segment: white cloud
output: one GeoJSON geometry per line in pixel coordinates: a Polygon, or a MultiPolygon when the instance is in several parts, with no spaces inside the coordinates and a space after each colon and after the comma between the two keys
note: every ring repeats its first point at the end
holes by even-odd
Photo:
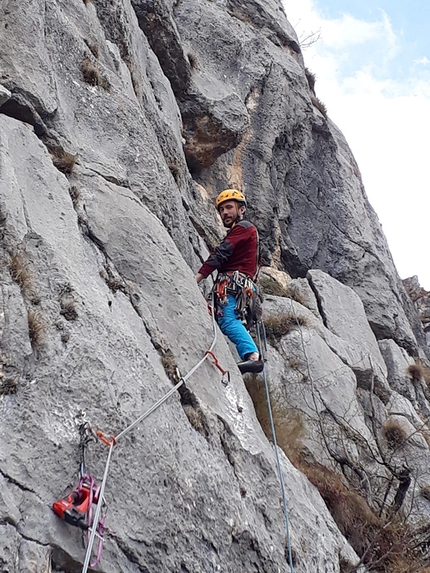
{"type": "Polygon", "coordinates": [[[391,57],[397,53],[398,48],[398,44],[396,36],[393,31],[390,21],[386,13],[382,12],[380,21],[370,22],[357,19],[347,13],[340,18],[333,20],[320,20],[321,33],[322,44],[340,52],[347,47],[357,47],[373,40],[379,41],[383,42],[387,52],[387,56],[391,57]]]}
{"type": "MultiPolygon", "coordinates": [[[[382,11],[380,21],[365,22],[348,15],[332,20],[325,18],[316,11],[312,0],[284,0],[288,17],[300,37],[303,31],[321,31],[321,38],[304,51],[305,65],[317,75],[316,91],[318,96],[327,106],[329,116],[343,132],[356,158],[362,174],[367,194],[380,219],[401,278],[417,274],[423,287],[430,291],[430,266],[428,262],[428,222],[430,207],[430,176],[427,171],[428,153],[427,135],[430,131],[430,82],[413,76],[401,81],[393,77],[382,80],[377,73],[382,61],[386,62],[400,53],[400,39],[395,35],[388,16],[382,11]],[[374,53],[366,48],[373,42],[378,42],[374,53]]],[[[419,62],[426,66],[430,61],[423,57],[419,62]]]]}
{"type": "Polygon", "coordinates": [[[284,0],[288,19],[292,24],[300,39],[319,33],[319,51],[327,47],[340,53],[347,47],[356,47],[372,41],[379,41],[383,43],[386,57],[393,57],[399,50],[397,37],[393,30],[388,16],[382,9],[380,20],[370,22],[358,19],[349,14],[344,14],[338,19],[327,19],[317,13],[311,0],[303,0],[299,4],[294,0],[284,0]]]}
{"type": "Polygon", "coordinates": [[[424,65],[425,66],[430,64],[430,59],[425,56],[419,59],[413,60],[413,63],[420,65],[424,65]]]}

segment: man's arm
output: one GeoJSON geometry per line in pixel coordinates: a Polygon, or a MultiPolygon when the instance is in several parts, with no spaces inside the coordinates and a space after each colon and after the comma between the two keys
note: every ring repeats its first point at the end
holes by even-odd
{"type": "Polygon", "coordinates": [[[246,221],[244,226],[240,223],[233,228],[227,235],[225,239],[213,250],[208,258],[195,276],[197,283],[208,277],[214,270],[218,269],[223,265],[228,262],[239,243],[249,240],[249,226],[246,221]]]}

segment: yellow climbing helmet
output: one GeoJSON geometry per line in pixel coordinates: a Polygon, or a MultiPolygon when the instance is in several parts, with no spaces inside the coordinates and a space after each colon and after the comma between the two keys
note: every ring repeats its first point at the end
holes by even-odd
{"type": "Polygon", "coordinates": [[[224,202],[229,200],[233,200],[246,207],[246,199],[244,195],[241,191],[234,189],[226,189],[220,193],[216,199],[215,204],[218,211],[220,206],[224,202]]]}

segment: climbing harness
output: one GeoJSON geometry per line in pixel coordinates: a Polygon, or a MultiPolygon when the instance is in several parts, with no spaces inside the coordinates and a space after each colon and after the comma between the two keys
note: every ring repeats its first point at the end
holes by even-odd
{"type": "MultiPolygon", "coordinates": [[[[78,430],[80,436],[79,449],[79,479],[76,488],[63,498],[54,502],[52,508],[55,513],[68,524],[75,526],[87,532],[87,542],[89,542],[90,536],[90,531],[94,528],[93,517],[93,505],[105,507],[105,501],[100,495],[100,488],[96,483],[93,477],[86,473],[85,464],[85,449],[90,442],[95,440],[95,436],[88,422],[84,421],[85,413],[80,411],[76,419],[80,421],[78,430]]],[[[102,552],[103,540],[103,535],[106,529],[109,533],[114,533],[104,526],[105,514],[99,518],[96,528],[95,527],[99,542],[95,559],[89,566],[94,567],[100,561],[102,552]]]]}
{"type": "Polygon", "coordinates": [[[248,330],[261,316],[261,303],[258,288],[255,282],[247,275],[238,271],[230,271],[223,273],[219,273],[209,296],[215,295],[218,315],[222,314],[222,307],[227,305],[229,295],[233,295],[236,300],[235,312],[239,320],[241,320],[248,330]]]}

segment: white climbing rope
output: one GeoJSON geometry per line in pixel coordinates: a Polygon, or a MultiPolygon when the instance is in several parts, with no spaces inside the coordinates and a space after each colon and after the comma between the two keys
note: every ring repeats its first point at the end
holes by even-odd
{"type": "Polygon", "coordinates": [[[91,529],[91,532],[87,547],[82,573],[87,573],[90,562],[95,539],[97,533],[104,496],[104,492],[108,476],[114,446],[116,445],[117,441],[133,429],[137,425],[143,421],[162,405],[183,384],[188,380],[205,361],[209,356],[213,356],[212,352],[215,346],[217,339],[217,333],[215,317],[215,307],[212,303],[212,317],[213,339],[209,349],[201,360],[184,376],[179,380],[177,384],[173,387],[146,411],[139,417],[116,436],[110,436],[110,442],[105,438],[101,439],[110,445],[99,495],[99,500],[97,504],[91,529]]]}

